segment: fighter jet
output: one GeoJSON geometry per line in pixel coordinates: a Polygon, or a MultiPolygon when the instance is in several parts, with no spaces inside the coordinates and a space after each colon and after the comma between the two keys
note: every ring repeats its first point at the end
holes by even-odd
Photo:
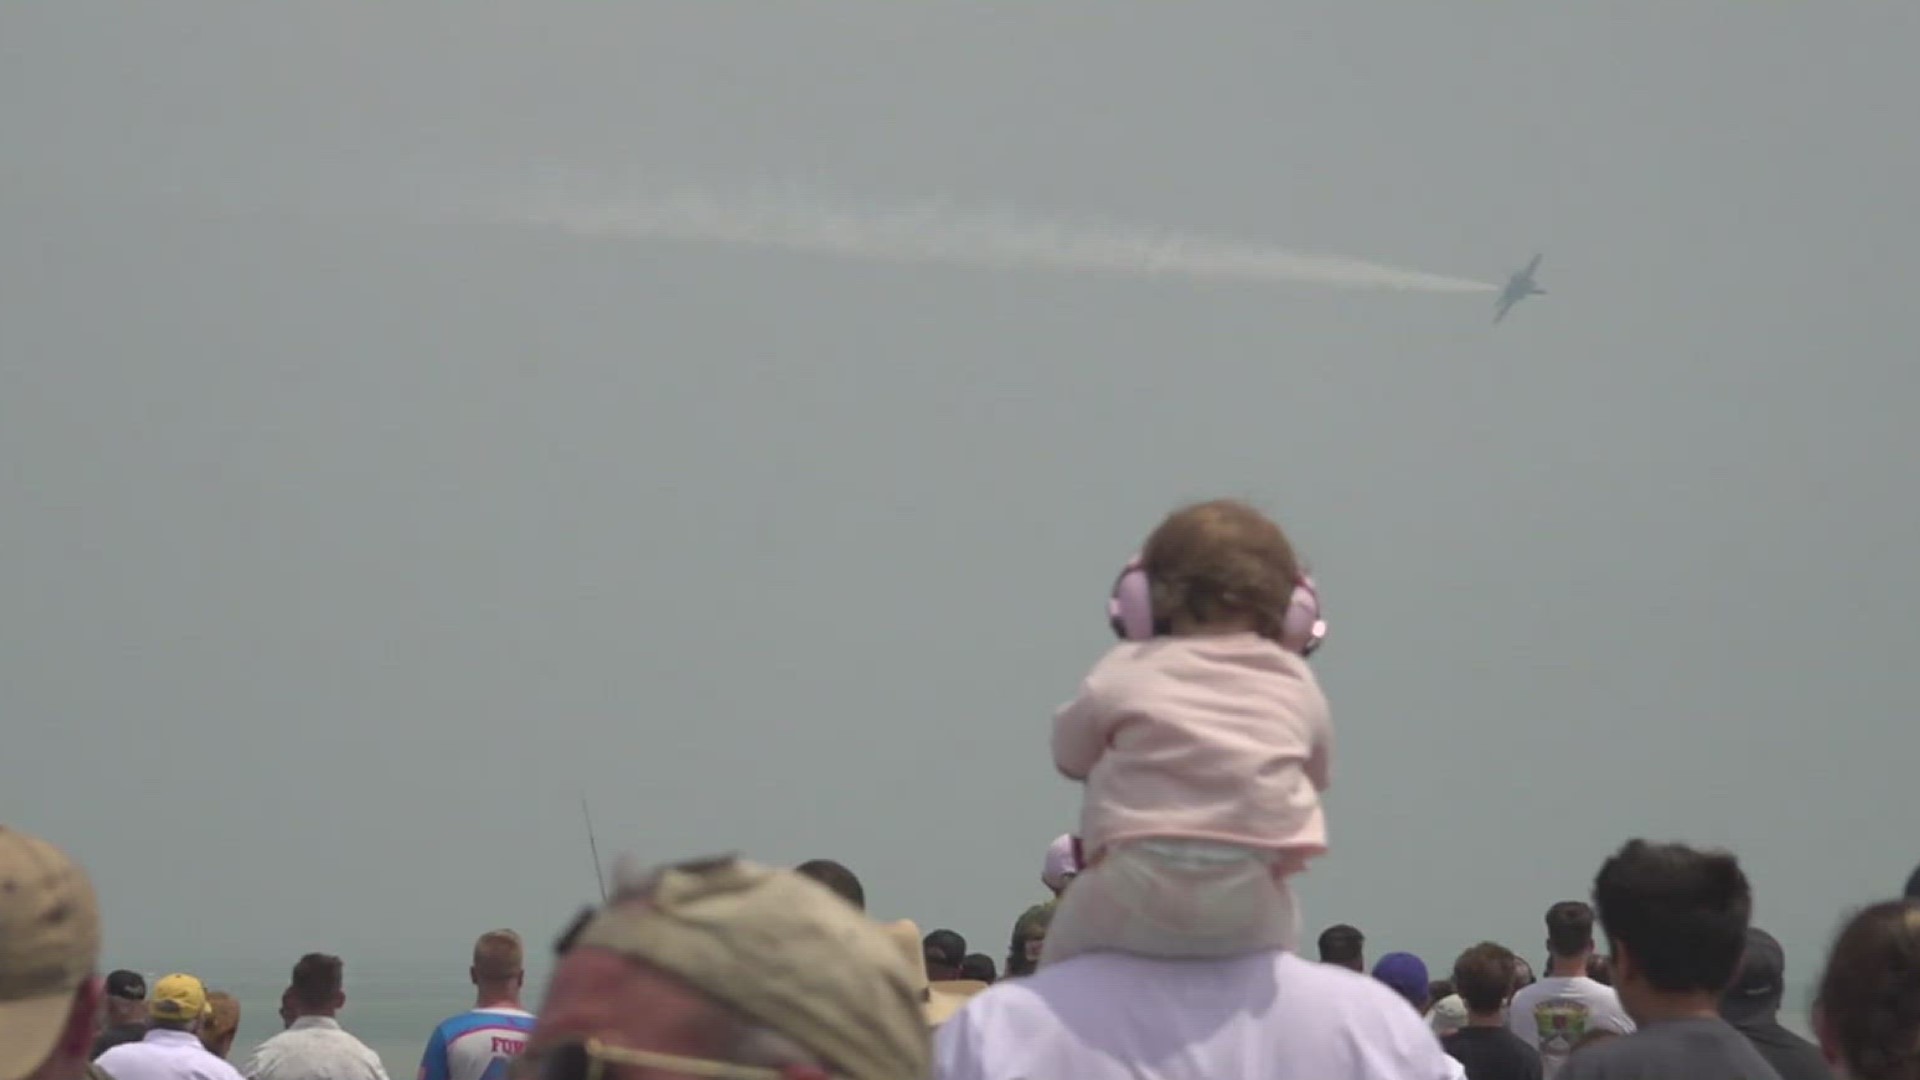
{"type": "Polygon", "coordinates": [[[1537,253],[1523,270],[1514,272],[1498,298],[1496,315],[1493,322],[1497,324],[1506,316],[1511,307],[1526,297],[1534,295],[1545,295],[1546,291],[1537,287],[1533,279],[1533,274],[1541,262],[1542,254],[1537,253]]]}

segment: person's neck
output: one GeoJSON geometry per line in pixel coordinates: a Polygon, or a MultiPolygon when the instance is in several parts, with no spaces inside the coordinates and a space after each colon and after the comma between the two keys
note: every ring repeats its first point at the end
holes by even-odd
{"type": "Polygon", "coordinates": [[[1215,637],[1239,634],[1258,633],[1259,622],[1252,615],[1233,615],[1203,622],[1184,615],[1176,615],[1171,621],[1171,631],[1174,636],[1185,637],[1215,637]]]}
{"type": "Polygon", "coordinates": [[[1550,977],[1585,977],[1587,970],[1589,953],[1582,953],[1576,956],[1568,957],[1552,956],[1547,974],[1550,977]]]}
{"type": "Polygon", "coordinates": [[[1632,1019],[1640,1026],[1667,1021],[1719,1018],[1718,995],[1707,991],[1671,992],[1652,991],[1635,1002],[1632,1019]]]}
{"type": "Polygon", "coordinates": [[[521,1004],[518,991],[510,986],[481,986],[476,993],[476,1009],[501,1008],[520,1008],[521,1004]]]}
{"type": "Polygon", "coordinates": [[[1505,1028],[1507,1024],[1506,1018],[1499,1011],[1486,1014],[1477,1014],[1469,1013],[1466,1026],[1476,1028],[1505,1028]]]}
{"type": "Polygon", "coordinates": [[[337,1009],[331,1007],[323,1009],[303,1006],[299,1008],[295,1015],[295,1022],[304,1019],[335,1019],[337,1015],[337,1009]]]}

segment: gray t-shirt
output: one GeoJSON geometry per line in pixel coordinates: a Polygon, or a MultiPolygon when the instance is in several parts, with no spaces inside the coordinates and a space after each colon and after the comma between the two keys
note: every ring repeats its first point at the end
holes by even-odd
{"type": "Polygon", "coordinates": [[[1635,1034],[1599,1042],[1572,1053],[1558,1075],[1559,1080],[1781,1080],[1777,1073],[1739,1031],[1718,1017],[1657,1022],[1640,1028],[1635,1034]]]}

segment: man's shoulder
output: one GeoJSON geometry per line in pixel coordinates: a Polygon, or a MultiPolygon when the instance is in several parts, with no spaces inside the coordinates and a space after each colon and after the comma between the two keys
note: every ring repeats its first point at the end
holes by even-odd
{"type": "Polygon", "coordinates": [[[495,1008],[471,1009],[444,1019],[435,1029],[442,1038],[449,1041],[475,1031],[505,1029],[530,1030],[536,1019],[533,1014],[523,1009],[495,1008]]]}
{"type": "Polygon", "coordinates": [[[1548,1001],[1576,1001],[1586,1004],[1600,1003],[1617,1008],[1617,993],[1607,985],[1583,976],[1572,976],[1540,980],[1516,993],[1513,999],[1513,1005],[1529,1008],[1548,1001]]]}

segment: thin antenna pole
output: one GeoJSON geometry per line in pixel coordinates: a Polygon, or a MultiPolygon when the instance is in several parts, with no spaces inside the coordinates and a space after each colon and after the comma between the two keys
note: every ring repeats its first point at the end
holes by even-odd
{"type": "Polygon", "coordinates": [[[581,803],[591,855],[593,860],[596,878],[602,902],[606,903],[607,897],[606,888],[602,871],[602,866],[597,847],[587,800],[583,797],[581,803]]]}

